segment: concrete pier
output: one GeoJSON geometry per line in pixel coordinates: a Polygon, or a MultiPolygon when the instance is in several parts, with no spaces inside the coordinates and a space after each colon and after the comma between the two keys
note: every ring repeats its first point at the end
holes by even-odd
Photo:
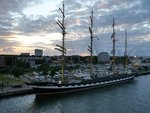
{"type": "Polygon", "coordinates": [[[0,90],[0,98],[5,97],[14,96],[28,94],[34,93],[33,89],[29,87],[26,85],[21,85],[21,87],[9,87],[1,89],[0,90]]]}

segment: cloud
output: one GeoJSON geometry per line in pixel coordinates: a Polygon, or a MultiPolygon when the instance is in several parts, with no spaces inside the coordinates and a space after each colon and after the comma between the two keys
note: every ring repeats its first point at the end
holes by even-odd
{"type": "MultiPolygon", "coordinates": [[[[6,47],[11,46],[9,47],[14,46],[18,46],[20,44],[18,42],[14,40],[13,42],[13,40],[9,40],[10,37],[0,37],[0,48],[6,47]]],[[[13,37],[12,36],[12,38],[13,38],[13,37]]]]}
{"type": "Polygon", "coordinates": [[[5,47],[7,48],[3,48],[2,51],[2,52],[9,53],[13,53],[14,51],[12,47],[5,47]]]}
{"type": "Polygon", "coordinates": [[[14,34],[16,33],[14,32],[21,32],[19,31],[15,31],[15,27],[18,26],[18,21],[22,19],[23,13],[22,15],[22,10],[28,5],[32,2],[34,1],[31,0],[1,0],[0,9],[0,16],[1,14],[0,19],[0,37],[3,37],[8,38],[5,36],[10,36],[14,34]]]}
{"type": "Polygon", "coordinates": [[[65,8],[67,13],[69,13],[75,10],[79,10],[81,8],[81,4],[77,1],[79,0],[72,0],[74,1],[70,0],[66,0],[64,1],[65,5],[65,8]]]}
{"type": "MultiPolygon", "coordinates": [[[[89,25],[89,18],[92,8],[94,12],[94,36],[101,38],[94,44],[99,47],[98,51],[106,51],[110,52],[112,48],[110,37],[112,33],[112,29],[111,27],[112,21],[113,16],[116,21],[116,27],[115,25],[116,33],[116,37],[118,40],[118,45],[121,49],[119,50],[123,51],[124,39],[124,30],[127,29],[128,33],[129,40],[131,44],[129,47],[132,48],[135,46],[146,45],[149,47],[146,43],[149,41],[150,31],[150,18],[149,20],[150,14],[150,3],[146,0],[134,0],[136,1],[128,0],[125,1],[117,0],[64,0],[65,6],[65,16],[66,14],[65,22],[67,34],[66,35],[66,46],[70,44],[68,40],[72,42],[75,47],[75,49],[69,47],[70,54],[76,53],[75,54],[86,53],[89,40],[89,33],[88,29],[89,25]],[[76,51],[78,52],[71,52],[76,51]]],[[[61,33],[61,29],[59,27],[56,23],[57,19],[61,20],[61,12],[59,11],[59,7],[62,8],[62,2],[58,3],[58,4],[55,10],[50,10],[50,14],[46,16],[33,14],[29,16],[22,12],[27,8],[41,4],[47,1],[43,0],[1,0],[0,9],[0,43],[2,48],[13,47],[20,44],[20,42],[14,40],[19,36],[22,37],[28,37],[27,40],[31,40],[35,37],[42,35],[48,38],[46,34],[57,33],[61,33]],[[7,39],[11,38],[15,39],[12,41],[7,39]]],[[[47,43],[43,42],[39,43],[35,42],[34,45],[27,45],[33,48],[43,48],[48,54],[48,47],[47,43]]],[[[49,53],[54,53],[50,51],[52,51],[55,45],[56,41],[54,41],[54,37],[49,37],[50,42],[50,49],[49,53]]],[[[57,42],[61,44],[58,40],[57,35],[56,38],[57,42]]],[[[149,51],[148,48],[144,50],[149,51]]],[[[43,10],[45,9],[40,9],[43,10]]],[[[8,49],[3,49],[6,50],[8,49]]]]}

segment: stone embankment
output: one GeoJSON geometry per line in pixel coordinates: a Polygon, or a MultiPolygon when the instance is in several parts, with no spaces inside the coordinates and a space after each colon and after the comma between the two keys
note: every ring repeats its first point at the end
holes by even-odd
{"type": "Polygon", "coordinates": [[[33,89],[26,85],[13,85],[13,86],[5,88],[1,88],[0,91],[0,98],[5,97],[13,96],[22,95],[34,93],[33,89]]]}

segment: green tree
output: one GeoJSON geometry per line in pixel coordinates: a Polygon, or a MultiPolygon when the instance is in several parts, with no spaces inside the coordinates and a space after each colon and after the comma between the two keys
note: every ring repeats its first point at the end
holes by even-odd
{"type": "Polygon", "coordinates": [[[53,77],[56,73],[56,71],[55,67],[51,67],[50,70],[51,73],[49,74],[53,77]]]}
{"type": "Polygon", "coordinates": [[[15,77],[19,78],[18,77],[24,73],[24,70],[22,68],[16,67],[12,69],[12,73],[15,77]]]}
{"type": "Polygon", "coordinates": [[[16,60],[16,67],[21,67],[26,69],[31,67],[30,66],[29,62],[27,62],[20,60],[16,60]]]}
{"type": "Polygon", "coordinates": [[[48,64],[42,64],[38,67],[38,71],[42,71],[44,75],[48,74],[49,68],[48,64]]]}
{"type": "Polygon", "coordinates": [[[45,59],[36,59],[35,62],[35,64],[44,64],[46,62],[45,59]]]}
{"type": "Polygon", "coordinates": [[[15,65],[16,56],[11,55],[9,56],[5,56],[5,61],[6,65],[11,67],[15,65]]]}

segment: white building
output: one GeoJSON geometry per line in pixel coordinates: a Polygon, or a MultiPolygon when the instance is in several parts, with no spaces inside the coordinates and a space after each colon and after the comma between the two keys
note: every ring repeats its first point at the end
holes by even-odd
{"type": "Polygon", "coordinates": [[[42,56],[43,54],[43,50],[39,49],[35,49],[35,56],[42,56]]]}
{"type": "Polygon", "coordinates": [[[104,62],[102,63],[110,62],[110,57],[108,53],[106,52],[101,52],[100,54],[99,52],[98,58],[98,62],[104,62]]]}

